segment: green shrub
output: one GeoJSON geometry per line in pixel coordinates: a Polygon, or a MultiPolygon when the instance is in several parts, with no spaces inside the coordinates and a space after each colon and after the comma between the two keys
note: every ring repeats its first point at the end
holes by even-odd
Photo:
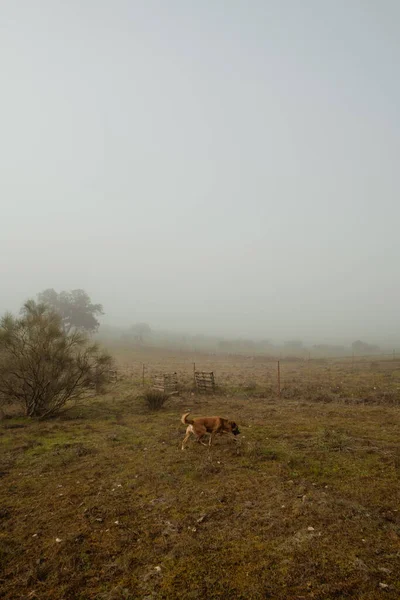
{"type": "Polygon", "coordinates": [[[68,401],[80,399],[94,387],[99,386],[106,378],[112,363],[111,357],[101,351],[96,344],[91,344],[87,336],[79,331],[65,331],[60,316],[51,310],[44,304],[38,304],[30,300],[23,306],[20,319],[8,313],[0,319],[0,405],[15,404],[22,406],[26,415],[30,417],[48,417],[57,413],[68,401]]]}

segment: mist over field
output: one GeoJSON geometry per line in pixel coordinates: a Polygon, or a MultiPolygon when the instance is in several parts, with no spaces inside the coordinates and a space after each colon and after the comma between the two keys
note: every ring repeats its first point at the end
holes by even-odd
{"type": "Polygon", "coordinates": [[[395,70],[400,61],[398,30],[400,7],[399,2],[264,2],[226,2],[94,1],[62,3],[46,0],[36,2],[4,0],[0,5],[1,69],[5,83],[1,93],[0,191],[2,232],[0,242],[1,279],[0,312],[17,312],[24,301],[51,287],[58,291],[83,288],[106,311],[100,323],[124,329],[137,322],[149,323],[153,330],[221,337],[350,344],[358,339],[390,347],[400,343],[398,331],[400,298],[398,226],[400,219],[398,156],[400,149],[399,111],[400,85],[395,70]]]}
{"type": "Polygon", "coordinates": [[[400,0],[0,0],[0,590],[1,600],[122,600],[155,599],[276,600],[352,598],[396,600],[400,599],[400,169],[400,0]]]}

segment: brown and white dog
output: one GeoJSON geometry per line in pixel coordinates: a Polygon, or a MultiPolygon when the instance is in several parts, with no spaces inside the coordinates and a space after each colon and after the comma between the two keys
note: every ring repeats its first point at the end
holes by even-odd
{"type": "Polygon", "coordinates": [[[197,442],[206,445],[202,440],[207,432],[210,434],[208,446],[211,446],[213,438],[218,434],[232,433],[236,437],[240,432],[238,426],[235,422],[221,417],[201,417],[194,419],[188,419],[189,412],[182,415],[181,420],[183,424],[188,425],[185,437],[182,442],[182,449],[183,451],[191,433],[195,435],[197,442]]]}

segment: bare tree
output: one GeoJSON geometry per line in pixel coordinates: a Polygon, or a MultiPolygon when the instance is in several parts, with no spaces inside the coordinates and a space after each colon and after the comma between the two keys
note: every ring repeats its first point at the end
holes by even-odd
{"type": "Polygon", "coordinates": [[[111,357],[99,349],[98,345],[89,343],[85,334],[76,330],[69,333],[64,330],[61,316],[43,304],[38,304],[32,300],[26,303],[21,311],[21,317],[17,318],[7,313],[0,321],[0,400],[4,403],[16,402],[23,406],[26,415],[34,417],[47,417],[56,413],[70,400],[82,398],[93,385],[99,385],[104,381],[112,363],[111,357]]]}

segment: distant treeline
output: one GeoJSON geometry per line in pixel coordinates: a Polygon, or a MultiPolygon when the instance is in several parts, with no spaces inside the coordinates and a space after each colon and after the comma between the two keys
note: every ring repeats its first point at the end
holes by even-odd
{"type": "Polygon", "coordinates": [[[191,352],[207,352],[223,354],[246,354],[251,355],[264,354],[274,356],[293,356],[305,358],[309,356],[318,357],[336,357],[353,355],[375,355],[384,351],[377,345],[357,340],[350,345],[324,344],[306,344],[299,340],[291,340],[280,343],[274,343],[267,339],[261,340],[256,340],[241,338],[225,339],[220,337],[200,334],[192,335],[160,330],[153,330],[148,324],[139,323],[127,328],[119,328],[106,325],[102,325],[97,336],[104,341],[125,343],[125,345],[138,347],[142,346],[163,348],[191,352]]]}
{"type": "Polygon", "coordinates": [[[379,354],[383,352],[377,345],[356,339],[350,346],[326,344],[305,344],[302,340],[296,339],[287,340],[281,343],[274,343],[269,339],[256,340],[241,338],[224,338],[220,336],[183,334],[175,333],[169,331],[153,330],[149,324],[144,322],[136,322],[129,327],[121,328],[104,325],[100,325],[100,317],[104,315],[103,305],[99,303],[93,303],[87,292],[82,289],[58,292],[51,287],[38,294],[38,302],[59,316],[63,329],[66,333],[76,330],[92,335],[96,335],[101,339],[110,343],[123,343],[129,346],[148,347],[157,347],[182,351],[253,355],[262,355],[305,358],[309,356],[318,357],[338,357],[353,354],[358,356],[379,354]]]}

